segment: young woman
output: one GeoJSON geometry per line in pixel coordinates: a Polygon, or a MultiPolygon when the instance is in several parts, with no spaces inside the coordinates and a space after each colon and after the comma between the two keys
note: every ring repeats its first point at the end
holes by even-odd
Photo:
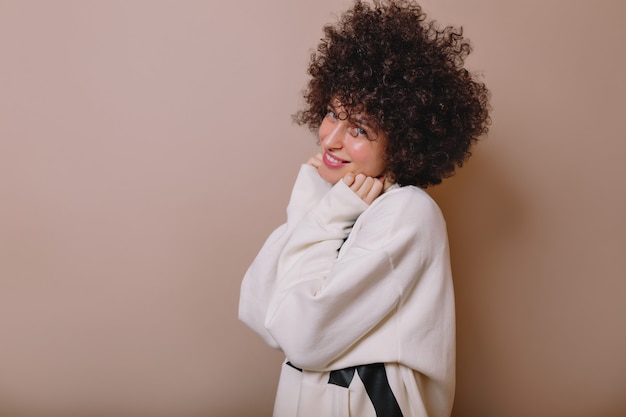
{"type": "Polygon", "coordinates": [[[294,119],[317,133],[321,151],[300,168],[287,209],[287,222],[272,233],[245,275],[241,289],[239,317],[272,346],[286,353],[273,412],[275,417],[376,416],[380,417],[417,416],[445,417],[450,415],[454,395],[455,343],[454,299],[445,222],[439,208],[423,189],[449,176],[469,157],[471,145],[488,130],[488,90],[462,67],[471,47],[459,28],[438,28],[413,1],[393,0],[369,4],[358,1],[335,24],[324,27],[325,36],[311,60],[305,108],[294,119]]]}

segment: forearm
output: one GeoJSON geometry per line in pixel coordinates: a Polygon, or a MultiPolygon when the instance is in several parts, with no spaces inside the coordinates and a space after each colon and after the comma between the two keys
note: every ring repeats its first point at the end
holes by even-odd
{"type": "Polygon", "coordinates": [[[330,185],[320,178],[315,168],[304,164],[300,169],[292,190],[287,210],[287,222],[275,230],[267,239],[245,274],[240,291],[239,318],[261,336],[271,346],[278,347],[278,345],[265,328],[265,319],[270,301],[276,290],[278,278],[278,262],[287,241],[303,217],[330,189],[330,185]]]}

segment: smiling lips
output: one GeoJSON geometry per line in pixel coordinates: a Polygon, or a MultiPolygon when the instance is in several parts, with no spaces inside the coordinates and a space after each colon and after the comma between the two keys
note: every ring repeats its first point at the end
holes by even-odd
{"type": "Polygon", "coordinates": [[[339,168],[349,162],[345,161],[338,158],[332,155],[328,152],[324,152],[323,157],[323,161],[326,166],[330,168],[339,168]]]}

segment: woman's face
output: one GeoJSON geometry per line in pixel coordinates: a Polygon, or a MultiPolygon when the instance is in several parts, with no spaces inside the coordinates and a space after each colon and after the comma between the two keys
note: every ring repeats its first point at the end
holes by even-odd
{"type": "Polygon", "coordinates": [[[387,136],[370,122],[365,114],[356,112],[348,113],[338,100],[333,100],[329,106],[329,110],[319,128],[318,133],[322,156],[322,163],[318,170],[319,175],[331,184],[335,184],[348,173],[357,174],[361,173],[371,177],[383,177],[387,166],[384,160],[384,152],[387,136]]]}

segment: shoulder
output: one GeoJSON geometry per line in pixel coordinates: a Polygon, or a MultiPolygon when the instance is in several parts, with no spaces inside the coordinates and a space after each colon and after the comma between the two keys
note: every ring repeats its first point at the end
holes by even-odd
{"type": "Polygon", "coordinates": [[[413,186],[404,186],[402,187],[394,187],[390,189],[378,198],[371,206],[371,211],[380,215],[384,213],[400,218],[405,219],[407,223],[412,224],[416,220],[427,221],[436,221],[445,222],[440,208],[430,195],[426,191],[421,188],[413,186]]]}
{"type": "Polygon", "coordinates": [[[371,205],[360,217],[355,227],[363,237],[367,236],[368,240],[376,240],[378,244],[383,246],[408,245],[425,245],[432,244],[439,246],[437,242],[444,243],[447,239],[446,224],[442,212],[436,203],[423,189],[412,186],[403,186],[390,189],[374,201],[371,205]]]}

